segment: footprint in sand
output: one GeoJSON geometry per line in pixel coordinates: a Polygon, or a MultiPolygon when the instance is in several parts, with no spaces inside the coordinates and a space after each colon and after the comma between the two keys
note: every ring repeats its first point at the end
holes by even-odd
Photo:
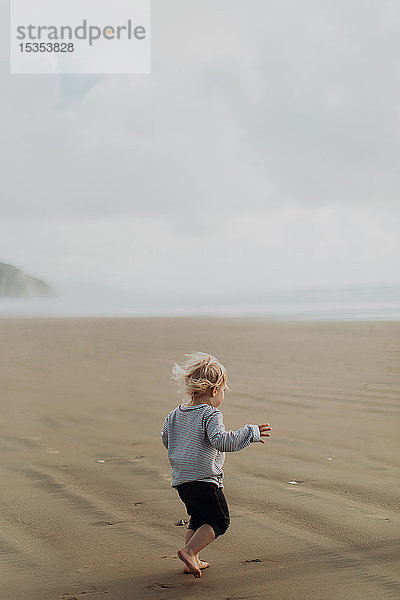
{"type": "Polygon", "coordinates": [[[88,565],[84,565],[77,569],[77,572],[83,573],[81,572],[87,572],[95,568],[96,565],[94,564],[90,564],[88,565]]]}
{"type": "Polygon", "coordinates": [[[86,590],[84,590],[80,592],[68,592],[63,594],[61,598],[61,600],[80,600],[87,595],[95,593],[101,593],[106,594],[109,592],[104,588],[103,588],[96,586],[89,586],[91,587],[86,590]]]}
{"type": "Polygon", "coordinates": [[[254,559],[248,559],[244,561],[243,562],[242,560],[243,564],[248,563],[260,563],[262,562],[261,559],[256,558],[254,559]]]}
{"type": "MultiPolygon", "coordinates": [[[[77,569],[76,572],[83,573],[88,572],[96,568],[96,564],[92,563],[94,564],[84,565],[77,569]]],[[[117,567],[122,565],[124,563],[120,562],[115,562],[111,563],[108,563],[104,566],[109,567],[117,567]]]]}
{"type": "Polygon", "coordinates": [[[276,561],[269,559],[263,559],[255,558],[253,559],[248,559],[244,561],[242,561],[242,564],[251,563],[258,563],[267,562],[272,563],[276,561]]]}
{"type": "Polygon", "coordinates": [[[111,526],[118,525],[126,523],[130,523],[134,521],[131,519],[127,519],[129,520],[108,521],[97,521],[90,523],[94,526],[111,526]]]}

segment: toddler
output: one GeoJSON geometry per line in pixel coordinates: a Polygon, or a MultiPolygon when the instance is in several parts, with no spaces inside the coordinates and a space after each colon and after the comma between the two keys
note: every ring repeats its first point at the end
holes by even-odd
{"type": "Polygon", "coordinates": [[[187,401],[170,412],[166,418],[161,433],[161,438],[164,445],[168,450],[168,456],[171,467],[172,483],[186,507],[190,520],[186,534],[185,545],[178,552],[178,556],[185,564],[185,572],[191,573],[197,578],[201,577],[201,570],[207,568],[209,564],[200,560],[199,552],[217,537],[225,533],[230,523],[229,510],[223,491],[223,465],[226,452],[240,451],[252,442],[266,443],[261,437],[270,437],[270,424],[246,425],[236,431],[225,431],[222,414],[218,408],[224,399],[224,392],[229,389],[227,385],[227,374],[224,366],[212,355],[198,352],[188,355],[185,364],[173,366],[173,378],[187,395],[187,401]]]}

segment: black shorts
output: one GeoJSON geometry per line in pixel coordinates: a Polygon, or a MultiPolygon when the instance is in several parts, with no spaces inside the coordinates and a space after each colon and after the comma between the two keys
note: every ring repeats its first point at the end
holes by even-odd
{"type": "Polygon", "coordinates": [[[186,507],[188,515],[191,517],[188,526],[189,529],[196,530],[202,525],[207,524],[213,528],[216,537],[225,533],[230,523],[229,509],[223,491],[215,484],[210,482],[192,481],[175,486],[179,495],[186,507]]]}

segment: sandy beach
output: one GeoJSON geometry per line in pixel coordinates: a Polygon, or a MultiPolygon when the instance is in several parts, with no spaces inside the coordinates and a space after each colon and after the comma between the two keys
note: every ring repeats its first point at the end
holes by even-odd
{"type": "Polygon", "coordinates": [[[3,522],[0,537],[1,600],[134,600],[161,599],[378,600],[400,598],[400,493],[399,478],[400,322],[316,323],[283,323],[264,320],[195,318],[103,319],[20,319],[0,319],[1,418],[0,423],[1,472],[0,507],[3,522]],[[226,534],[208,547],[202,556],[212,564],[200,580],[185,574],[176,553],[184,538],[184,527],[176,524],[187,516],[175,490],[170,487],[168,456],[159,439],[164,416],[180,402],[170,375],[172,362],[182,360],[184,353],[198,350],[213,353],[227,366],[229,389],[222,407],[226,429],[235,429],[247,423],[269,422],[273,429],[270,443],[254,444],[239,453],[226,454],[225,491],[231,510],[231,526],[226,534]]]}

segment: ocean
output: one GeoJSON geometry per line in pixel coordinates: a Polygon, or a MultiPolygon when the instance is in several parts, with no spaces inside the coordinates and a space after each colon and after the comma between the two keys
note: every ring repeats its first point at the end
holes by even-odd
{"type": "Polygon", "coordinates": [[[180,316],[241,317],[301,321],[307,320],[332,321],[400,321],[400,286],[382,286],[332,287],[283,290],[257,294],[241,293],[209,297],[196,295],[172,293],[154,294],[123,292],[72,294],[67,293],[49,298],[0,299],[0,317],[135,317],[180,316]]]}

